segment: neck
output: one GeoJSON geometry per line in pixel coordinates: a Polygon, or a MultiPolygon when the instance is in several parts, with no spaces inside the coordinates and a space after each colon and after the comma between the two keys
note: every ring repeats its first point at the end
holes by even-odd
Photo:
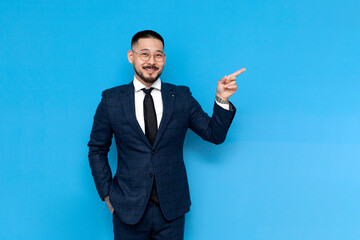
{"type": "Polygon", "coordinates": [[[135,74],[135,78],[140,82],[147,87],[151,87],[153,84],[154,83],[149,83],[144,81],[138,76],[136,75],[138,74],[135,74]]]}

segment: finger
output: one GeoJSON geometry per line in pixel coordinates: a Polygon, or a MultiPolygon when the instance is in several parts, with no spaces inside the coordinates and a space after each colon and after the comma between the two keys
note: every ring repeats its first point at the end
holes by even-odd
{"type": "Polygon", "coordinates": [[[232,81],[228,81],[223,85],[236,84],[236,81],[234,80],[230,80],[232,81]]]}
{"type": "Polygon", "coordinates": [[[230,76],[227,76],[225,83],[226,84],[236,80],[236,77],[232,76],[228,75],[230,76]]]}
{"type": "Polygon", "coordinates": [[[233,76],[236,77],[242,73],[247,69],[245,68],[243,68],[235,72],[234,73],[229,75],[229,76],[233,76]]]}
{"type": "Polygon", "coordinates": [[[236,85],[236,81],[232,81],[232,82],[226,84],[225,86],[231,86],[236,85]]]}
{"type": "Polygon", "coordinates": [[[236,77],[228,77],[225,83],[228,84],[234,82],[236,82],[236,77]]]}
{"type": "Polygon", "coordinates": [[[237,86],[235,85],[233,86],[225,86],[226,89],[231,90],[237,89],[237,86]]]}
{"type": "Polygon", "coordinates": [[[226,74],[222,79],[219,80],[220,83],[226,83],[227,79],[227,78],[226,74]]]}
{"type": "Polygon", "coordinates": [[[229,89],[229,87],[231,87],[236,86],[236,82],[235,81],[228,84],[225,84],[224,87],[225,89],[229,89]]]}
{"type": "Polygon", "coordinates": [[[236,76],[231,75],[227,76],[227,78],[228,82],[230,80],[235,80],[237,78],[235,77],[236,76]]]}
{"type": "Polygon", "coordinates": [[[227,85],[232,84],[236,84],[236,80],[235,79],[233,80],[228,81],[224,84],[227,85]]]}

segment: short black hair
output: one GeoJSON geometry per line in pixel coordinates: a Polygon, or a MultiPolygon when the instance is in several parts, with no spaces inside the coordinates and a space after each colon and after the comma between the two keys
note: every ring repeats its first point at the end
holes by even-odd
{"type": "Polygon", "coordinates": [[[157,39],[161,41],[163,45],[164,48],[164,40],[160,34],[154,31],[150,30],[144,30],[135,34],[132,38],[131,43],[131,47],[133,47],[133,45],[137,43],[137,41],[141,38],[152,38],[157,39]]]}

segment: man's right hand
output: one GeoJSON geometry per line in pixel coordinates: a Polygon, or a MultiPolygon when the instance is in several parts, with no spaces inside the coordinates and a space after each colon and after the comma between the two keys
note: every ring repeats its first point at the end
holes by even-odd
{"type": "Polygon", "coordinates": [[[228,100],[228,98],[234,94],[237,91],[236,78],[238,76],[246,70],[247,69],[243,68],[239,70],[228,76],[223,77],[222,79],[218,81],[216,94],[220,99],[224,100],[228,100]]]}
{"type": "Polygon", "coordinates": [[[104,199],[111,213],[113,214],[114,210],[113,206],[111,204],[109,198],[109,196],[106,196],[104,199]]]}

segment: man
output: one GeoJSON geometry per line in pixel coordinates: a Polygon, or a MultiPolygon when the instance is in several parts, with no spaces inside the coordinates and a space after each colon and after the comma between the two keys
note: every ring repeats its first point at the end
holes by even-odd
{"type": "Polygon", "coordinates": [[[218,81],[213,114],[211,118],[202,110],[198,102],[192,97],[188,87],[174,85],[162,82],[159,78],[166,62],[166,56],[164,52],[164,39],[155,31],[145,30],[134,35],[127,56],[135,71],[134,79],[130,84],[119,86],[102,92],[102,99],[96,111],[89,143],[89,162],[98,192],[102,200],[105,200],[110,210],[113,214],[114,234],[116,239],[183,239],[184,231],[184,214],[190,210],[190,201],[188,183],[183,158],[183,144],[187,129],[191,129],[205,140],[218,144],[224,141],[236,110],[227,99],[237,91],[236,77],[246,69],[242,69],[218,81]],[[118,158],[116,174],[113,179],[107,157],[113,134],[115,138],[118,158]]]}

